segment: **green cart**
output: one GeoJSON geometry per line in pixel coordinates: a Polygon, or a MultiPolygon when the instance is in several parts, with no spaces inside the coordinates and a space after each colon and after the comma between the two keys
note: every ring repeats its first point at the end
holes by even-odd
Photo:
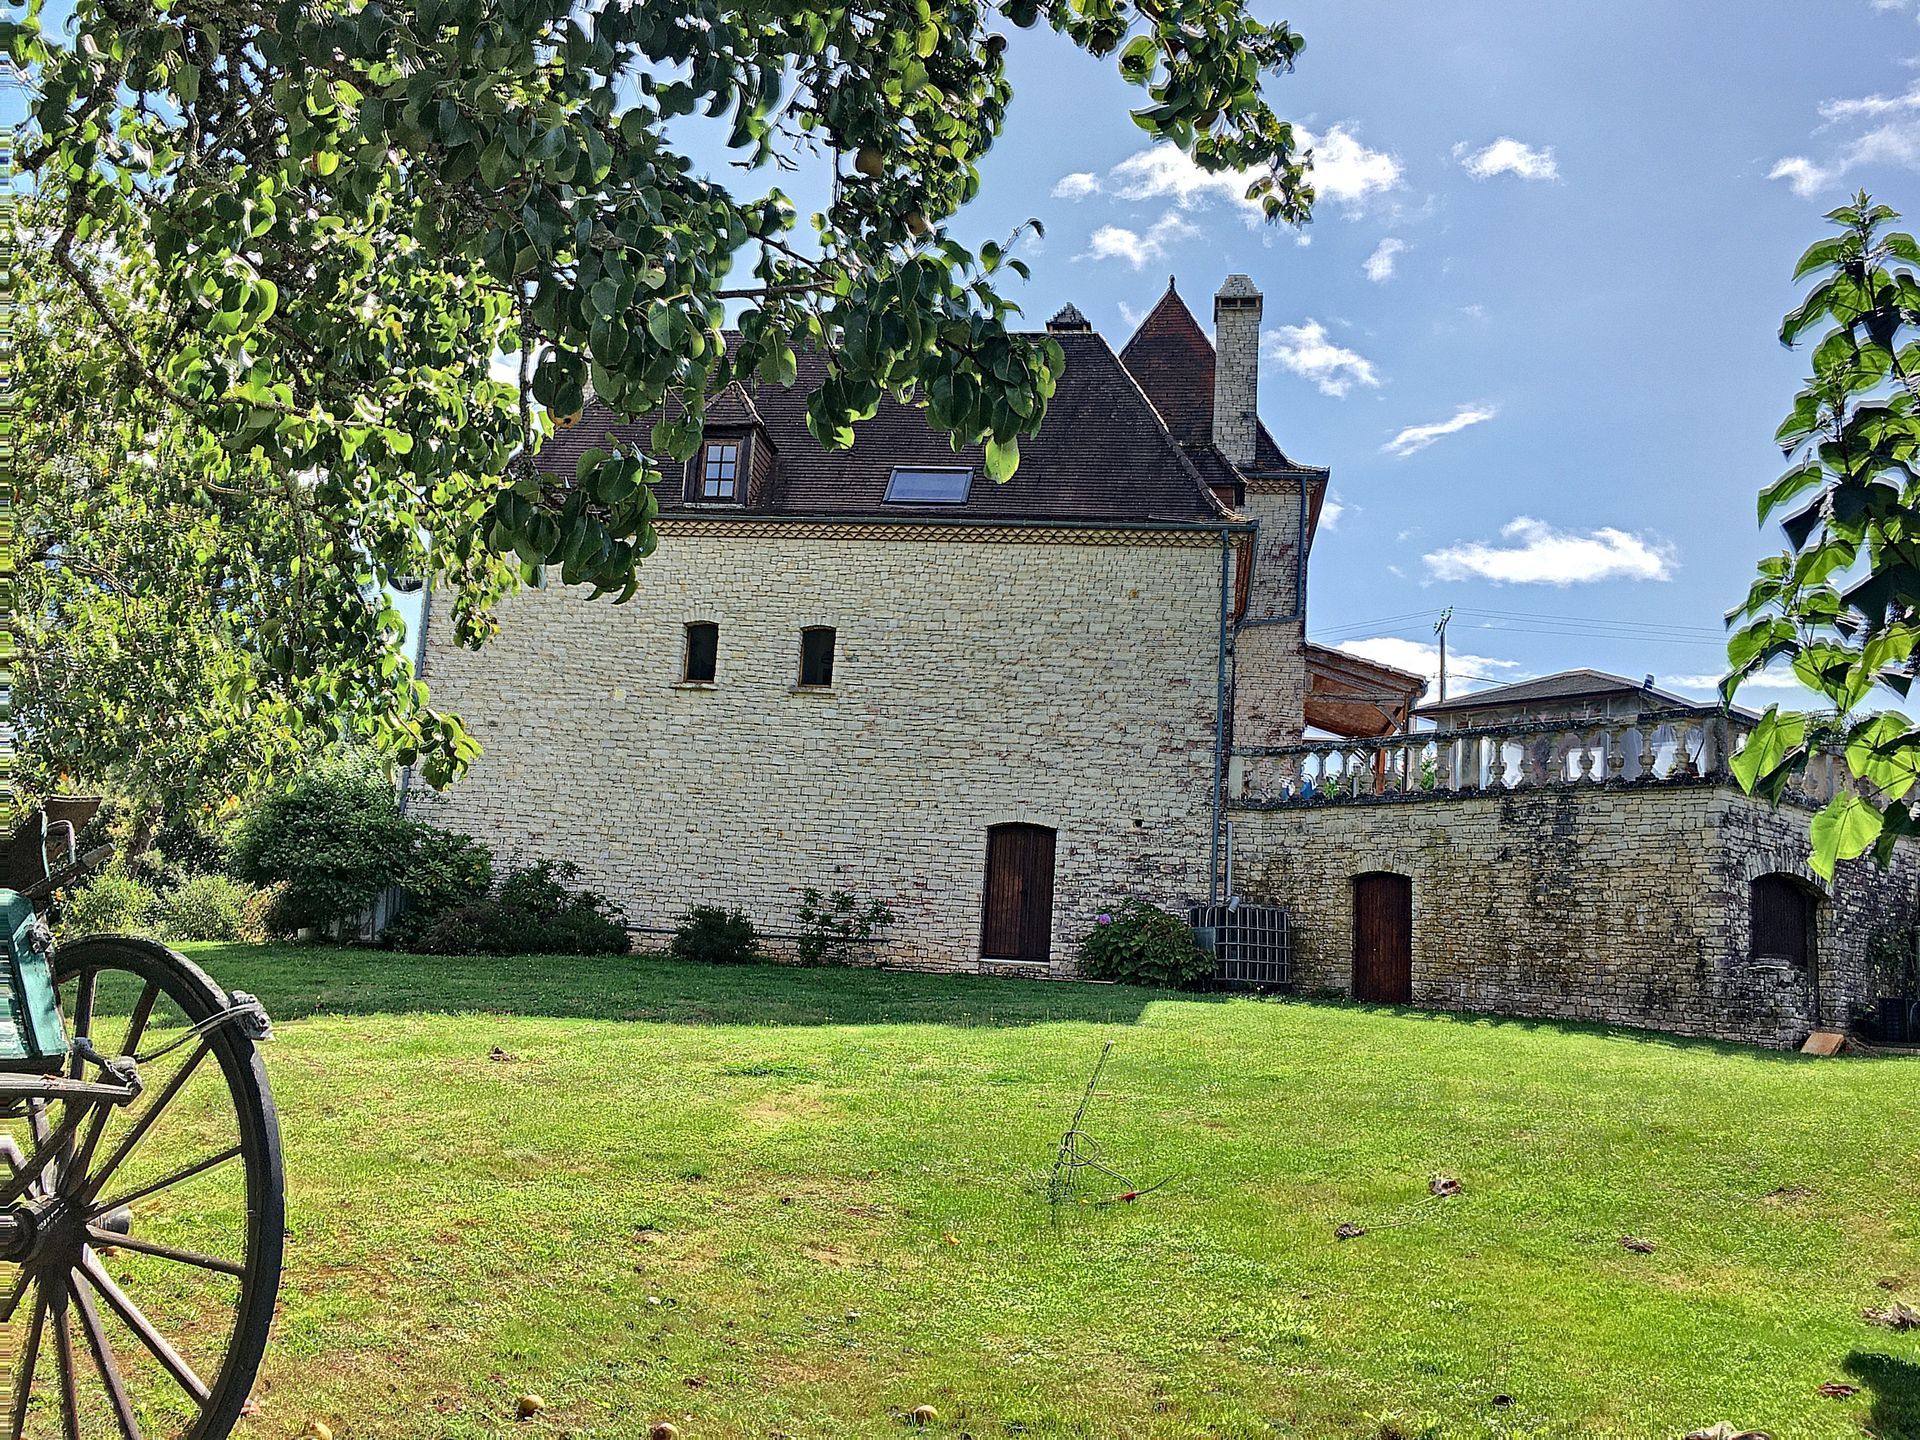
{"type": "Polygon", "coordinates": [[[195,963],[159,944],[125,937],[84,936],[53,944],[47,916],[61,891],[111,854],[77,855],[76,840],[98,803],[56,799],[26,818],[0,857],[0,1130],[0,1372],[11,1358],[11,1387],[0,1436],[81,1440],[223,1440],[254,1407],[249,1400],[273,1319],[284,1239],[284,1182],[277,1117],[258,1046],[270,1034],[265,1011],[250,995],[222,991],[195,963]]]}

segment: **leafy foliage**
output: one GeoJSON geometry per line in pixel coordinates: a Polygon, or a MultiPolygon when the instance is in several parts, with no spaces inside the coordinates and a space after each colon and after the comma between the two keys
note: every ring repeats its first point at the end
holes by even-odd
{"type": "Polygon", "coordinates": [[[1127,899],[1099,917],[1079,946],[1079,969],[1086,978],[1173,988],[1191,988],[1212,979],[1215,968],[1212,958],[1200,949],[1189,926],[1180,918],[1138,899],[1127,899]]]}
{"type": "MultiPolygon", "coordinates": [[[[473,742],[412,676],[385,587],[404,578],[432,584],[459,639],[478,644],[503,593],[547,573],[625,598],[655,540],[652,456],[687,457],[699,443],[706,396],[734,378],[790,383],[803,346],[831,356],[808,416],[822,442],[841,446],[886,391],[914,396],[956,440],[983,443],[990,473],[1004,480],[1044,413],[1064,361],[1056,343],[1012,331],[1002,272],[1027,273],[1006,242],[962,243],[946,224],[975,193],[1010,100],[1003,26],[1048,25],[1144,92],[1134,122],[1211,172],[1242,171],[1270,216],[1301,221],[1312,206],[1306,154],[1259,93],[1263,80],[1290,70],[1302,41],[1285,23],[1255,21],[1237,0],[885,0],[828,0],[745,8],[680,0],[583,8],[569,0],[421,0],[413,5],[183,2],[158,8],[79,0],[51,27],[34,0],[0,39],[37,91],[20,151],[39,182],[27,300],[50,364],[26,363],[28,448],[49,452],[84,417],[90,472],[131,505],[130,476],[162,476],[153,504],[186,520],[179,548],[207,554],[225,627],[208,633],[190,684],[231,702],[219,732],[244,763],[241,722],[269,724],[263,765],[310,738],[370,742],[444,783],[473,757],[473,742]],[[530,460],[552,418],[579,412],[589,386],[625,417],[668,408],[646,445],[590,450],[573,478],[551,481],[530,460]],[[829,203],[803,220],[769,171],[831,181],[829,203]],[[709,179],[686,145],[710,128],[746,191],[709,179]],[[492,374],[500,353],[519,357],[515,380],[492,374]]],[[[65,708],[158,705],[165,677],[140,690],[102,659],[65,708]]],[[[102,723],[90,741],[104,766],[113,732],[102,723]]],[[[164,616],[173,646],[195,633],[164,616]]]]}
{"type": "Polygon", "coordinates": [[[306,773],[283,791],[271,794],[241,819],[231,847],[233,873],[252,884],[281,886],[271,921],[275,933],[289,933],[304,927],[322,927],[364,911],[388,886],[402,882],[413,845],[415,827],[401,815],[393,788],[373,765],[349,758],[306,773]]]}
{"type": "Polygon", "coordinates": [[[116,865],[94,876],[84,885],[65,894],[61,908],[63,934],[73,937],[96,934],[151,936],[160,931],[160,901],[151,888],[116,865]]]}
{"type": "Polygon", "coordinates": [[[1783,322],[1779,338],[1791,347],[1813,337],[1812,371],[1776,435],[1790,468],[1759,495],[1759,519],[1779,518],[1789,548],[1764,561],[1744,603],[1730,613],[1728,701],[1745,681],[1779,660],[1835,706],[1832,716],[1792,713],[1771,705],[1732,765],[1745,788],[1776,800],[1788,792],[1815,752],[1837,747],[1857,784],[1837,795],[1812,823],[1813,868],[1829,878],[1837,862],[1871,852],[1884,863],[1898,837],[1917,832],[1911,793],[1920,773],[1920,729],[1895,710],[1860,713],[1876,689],[1906,699],[1912,690],[1920,628],[1920,276],[1920,242],[1888,227],[1898,214],[1863,194],[1827,217],[1840,232],[1808,248],[1794,274],[1815,282],[1783,322]]]}
{"type": "Polygon", "coordinates": [[[265,917],[273,898],[270,892],[262,891],[225,875],[205,874],[191,877],[159,899],[158,927],[169,940],[184,942],[258,942],[265,938],[265,917]]]}
{"type": "Polygon", "coordinates": [[[758,939],[751,921],[741,910],[709,905],[696,905],[680,920],[668,949],[676,959],[705,964],[750,963],[761,958],[758,939]]]}
{"type": "Polygon", "coordinates": [[[543,861],[508,871],[490,897],[452,906],[425,920],[397,929],[389,938],[401,948],[429,954],[556,955],[620,954],[630,949],[626,928],[616,908],[603,896],[579,887],[579,869],[568,862],[543,861]]]}
{"type": "Polygon", "coordinates": [[[895,916],[884,900],[876,899],[862,905],[852,893],[839,889],[826,894],[812,887],[804,890],[798,913],[801,934],[795,949],[800,964],[810,966],[845,964],[868,956],[867,948],[877,933],[894,923],[895,916]]]}

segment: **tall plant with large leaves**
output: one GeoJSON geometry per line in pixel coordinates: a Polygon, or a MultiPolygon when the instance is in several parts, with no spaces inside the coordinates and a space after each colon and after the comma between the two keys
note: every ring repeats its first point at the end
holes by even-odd
{"type": "Polygon", "coordinates": [[[1898,838],[1920,830],[1912,795],[1920,770],[1920,728],[1899,710],[1870,708],[1873,697],[1909,699],[1916,675],[1916,642],[1920,640],[1920,275],[1920,242],[1890,227],[1900,216],[1863,193],[1827,217],[1838,231],[1805,251],[1794,277],[1813,281],[1802,301],[1783,320],[1779,338],[1790,348],[1811,341],[1812,371],[1776,436],[1791,466],[1759,495],[1759,518],[1778,518],[1788,543],[1784,553],[1763,561],[1746,601],[1730,613],[1728,700],[1750,678],[1775,662],[1787,662],[1798,679],[1833,703],[1832,713],[1812,714],[1770,707],[1732,765],[1747,789],[1776,800],[1789,792],[1816,751],[1842,749],[1852,780],[1812,821],[1813,868],[1830,877],[1837,862],[1872,852],[1884,862],[1898,838]]]}
{"type": "Polygon", "coordinates": [[[19,153],[41,200],[34,268],[74,296],[97,343],[78,348],[71,381],[100,398],[119,453],[179,455],[293,549],[282,576],[303,601],[253,640],[260,663],[307,696],[303,714],[340,704],[452,775],[472,751],[458,725],[421,704],[383,705],[366,687],[407,692],[409,675],[336,662],[331,648],[364,633],[364,592],[406,575],[454,596],[444,613],[462,640],[484,640],[496,599],[556,566],[564,579],[625,598],[655,540],[650,456],[687,457],[698,444],[705,397],[733,378],[790,382],[802,346],[832,357],[808,418],[822,442],[841,445],[887,391],[914,396],[957,441],[982,443],[998,479],[1017,465],[1019,439],[1040,423],[1064,360],[1057,344],[1014,330],[1003,276],[1026,271],[1001,243],[963,244],[948,223],[974,193],[1009,103],[1005,29],[1043,24],[1117,67],[1144,95],[1133,122],[1207,171],[1241,171],[1271,217],[1305,219],[1313,197],[1294,132],[1260,97],[1261,82],[1291,68],[1302,41],[1285,23],[1255,21],[1240,0],[576,0],[278,0],[77,0],[56,27],[31,0],[24,20],[0,23],[0,40],[37,91],[19,153]],[[623,415],[669,408],[647,446],[590,451],[574,476],[555,482],[530,463],[548,417],[579,411],[588,387],[623,415]],[[774,178],[797,171],[831,198],[804,219],[774,178]],[[691,158],[701,125],[735,168],[722,184],[691,158]],[[500,355],[520,356],[514,378],[494,374],[500,355]]]}

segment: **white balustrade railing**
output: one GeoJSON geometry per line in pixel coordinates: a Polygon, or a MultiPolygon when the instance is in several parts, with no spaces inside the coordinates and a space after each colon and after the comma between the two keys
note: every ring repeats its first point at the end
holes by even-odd
{"type": "MultiPolygon", "coordinates": [[[[1689,783],[1725,777],[1729,758],[1744,745],[1750,726],[1738,718],[1680,712],[1650,715],[1626,722],[1536,723],[1468,730],[1418,732],[1378,739],[1307,741],[1297,745],[1235,749],[1228,774],[1228,795],[1245,803],[1299,803],[1360,798],[1413,798],[1495,793],[1574,785],[1689,783]]],[[[1810,762],[1794,793],[1802,800],[1823,805],[1849,783],[1843,758],[1824,752],[1810,762]]]]}

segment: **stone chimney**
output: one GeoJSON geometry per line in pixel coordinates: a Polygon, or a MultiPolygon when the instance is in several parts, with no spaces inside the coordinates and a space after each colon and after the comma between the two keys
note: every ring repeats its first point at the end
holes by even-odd
{"type": "Polygon", "coordinates": [[[1215,383],[1212,439],[1217,450],[1229,461],[1245,467],[1254,463],[1257,426],[1257,381],[1263,296],[1246,274],[1232,274],[1227,277],[1214,300],[1215,346],[1215,383]]]}

